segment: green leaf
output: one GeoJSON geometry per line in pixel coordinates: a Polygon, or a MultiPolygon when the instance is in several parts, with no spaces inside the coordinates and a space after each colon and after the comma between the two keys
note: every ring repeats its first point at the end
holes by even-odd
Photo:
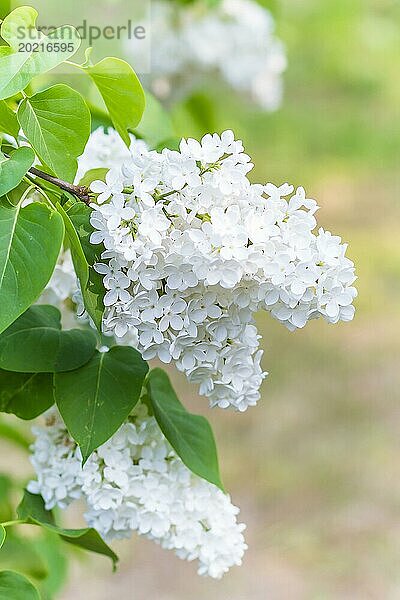
{"type": "Polygon", "coordinates": [[[0,0],[0,19],[4,19],[11,11],[11,2],[14,0],[0,0]]]}
{"type": "Polygon", "coordinates": [[[101,106],[94,104],[92,100],[86,99],[91,112],[92,122],[92,131],[96,130],[99,127],[106,127],[104,128],[112,127],[113,125],[112,121],[105,107],[104,102],[101,102],[101,106]]]}
{"type": "Polygon", "coordinates": [[[139,80],[130,65],[124,61],[120,59],[108,57],[102,60],[94,66],[87,66],[84,69],[90,76],[96,85],[102,96],[115,128],[118,132],[128,147],[130,146],[130,138],[128,132],[137,127],[141,120],[145,107],[145,97],[144,92],[139,80]]]}
{"type": "Polygon", "coordinates": [[[33,164],[35,159],[34,153],[32,149],[27,147],[17,148],[11,155],[10,158],[0,157],[0,197],[5,195],[12,190],[17,187],[33,164]]]}
{"type": "Polygon", "coordinates": [[[20,503],[17,508],[17,516],[21,521],[35,524],[55,526],[55,521],[53,513],[50,511],[46,510],[43,499],[40,495],[33,494],[24,489],[24,495],[20,503]]]}
{"type": "Polygon", "coordinates": [[[212,99],[209,94],[202,92],[195,92],[185,100],[185,107],[188,111],[193,119],[199,131],[214,131],[218,130],[218,119],[216,114],[215,103],[212,99]]]}
{"type": "MultiPolygon", "coordinates": [[[[8,201],[8,203],[14,206],[18,206],[20,204],[22,197],[31,184],[27,181],[23,180],[18,186],[9,192],[7,194],[3,202],[8,201]]],[[[2,201],[0,197],[0,206],[2,201]]]]}
{"type": "Polygon", "coordinates": [[[19,131],[19,126],[18,121],[16,115],[8,106],[4,100],[0,100],[0,132],[8,134],[15,138],[17,138],[19,131]]]}
{"type": "Polygon", "coordinates": [[[138,127],[136,127],[135,133],[146,140],[149,146],[156,148],[163,142],[166,140],[174,138],[175,132],[171,117],[156,98],[153,95],[146,91],[146,107],[141,121],[138,127]]]}
{"type": "Polygon", "coordinates": [[[1,524],[0,527],[0,547],[1,549],[6,539],[6,530],[1,524]]]}
{"type": "Polygon", "coordinates": [[[95,324],[98,330],[101,331],[104,308],[103,297],[104,299],[105,291],[101,275],[96,272],[88,261],[85,252],[90,252],[90,258],[93,259],[93,246],[90,244],[89,239],[92,228],[90,224],[90,208],[82,203],[77,203],[67,212],[58,204],[57,209],[62,216],[69,241],[71,253],[75,271],[79,281],[85,308],[95,324]]]}
{"type": "Polygon", "coordinates": [[[178,399],[167,375],[163,370],[156,368],[149,373],[147,380],[147,387],[150,401],[157,421],[163,433],[185,465],[194,473],[219,487],[223,490],[223,486],[220,478],[216,445],[210,425],[204,417],[192,414],[187,411],[178,399]]]}
{"type": "Polygon", "coordinates": [[[50,373],[37,373],[31,374],[5,371],[0,369],[0,412],[13,414],[22,419],[26,420],[30,420],[35,418],[51,407],[54,402],[53,387],[53,379],[50,373]]]}
{"type": "Polygon", "coordinates": [[[65,331],[61,331],[61,315],[58,309],[52,306],[41,305],[31,307],[6,330],[0,336],[0,369],[22,373],[50,373],[72,371],[87,363],[94,355],[97,341],[94,333],[89,330],[74,329],[65,331]]]}
{"type": "Polygon", "coordinates": [[[81,41],[75,28],[71,26],[63,26],[53,31],[47,36],[35,29],[37,12],[34,8],[25,6],[17,8],[8,15],[2,23],[0,32],[2,37],[9,45],[0,47],[0,99],[8,98],[23,90],[35,76],[49,71],[74,55],[80,46],[81,41]],[[39,47],[37,52],[19,52],[19,44],[26,41],[39,43],[39,47]],[[55,51],[50,48],[56,42],[60,43],[66,41],[66,48],[62,51],[55,51]]]}
{"type": "Polygon", "coordinates": [[[28,579],[18,573],[11,571],[0,571],[0,600],[40,600],[38,592],[28,579]]]}
{"type": "Polygon", "coordinates": [[[175,137],[171,138],[168,138],[163,140],[159,143],[158,143],[154,149],[158,152],[161,152],[166,148],[170,150],[174,150],[179,151],[180,144],[181,140],[181,138],[175,137]]]}
{"type": "Polygon", "coordinates": [[[148,366],[139,353],[131,347],[112,347],[108,352],[96,354],[88,364],[71,374],[56,374],[54,382],[56,403],[70,433],[79,445],[85,462],[94,450],[109,439],[119,428],[131,412],[139,399],[143,383],[148,370],[148,366]]]}
{"type": "Polygon", "coordinates": [[[21,103],[18,110],[18,120],[28,140],[40,158],[52,171],[57,176],[69,182],[73,182],[77,169],[77,159],[83,152],[90,134],[90,112],[84,100],[80,94],[65,84],[58,84],[25,99],[21,103]]]}
{"type": "Polygon", "coordinates": [[[52,513],[45,509],[44,502],[41,496],[35,495],[25,490],[23,499],[17,509],[18,518],[22,521],[31,524],[41,526],[54,533],[58,534],[64,541],[93,552],[107,556],[113,560],[114,569],[119,558],[116,555],[101,538],[97,531],[91,528],[79,529],[64,529],[56,526],[52,513]]]}
{"type": "Polygon", "coordinates": [[[80,186],[90,187],[91,183],[96,180],[105,180],[105,177],[109,169],[105,168],[97,168],[88,170],[79,182],[80,186]]]}
{"type": "Polygon", "coordinates": [[[94,245],[90,241],[91,234],[95,231],[90,222],[90,219],[92,212],[91,208],[82,203],[77,202],[68,209],[68,215],[76,230],[82,245],[82,248],[89,265],[91,266],[100,261],[102,252],[104,252],[104,248],[103,244],[94,245]]]}
{"type": "Polygon", "coordinates": [[[14,207],[6,201],[0,199],[0,334],[16,319],[38,298],[50,279],[55,267],[63,241],[64,233],[64,226],[61,216],[41,203],[34,203],[23,208],[19,205],[14,207]]]}
{"type": "Polygon", "coordinates": [[[14,512],[11,501],[11,496],[13,485],[12,481],[9,476],[0,473],[0,523],[2,522],[11,520],[14,512]]]}
{"type": "Polygon", "coordinates": [[[50,600],[57,598],[66,581],[68,568],[68,563],[64,546],[60,537],[43,528],[42,535],[34,539],[34,544],[40,556],[46,564],[48,572],[45,578],[39,582],[38,587],[43,600],[50,600]]]}
{"type": "Polygon", "coordinates": [[[113,567],[115,571],[118,560],[118,557],[104,541],[96,530],[92,528],[74,529],[62,529],[57,527],[47,526],[48,530],[59,534],[62,540],[82,549],[109,557],[113,562],[113,567]]]}
{"type": "Polygon", "coordinates": [[[36,580],[42,580],[48,576],[48,567],[38,551],[36,547],[36,539],[31,539],[17,535],[15,532],[15,528],[11,528],[8,532],[7,540],[0,554],[0,569],[13,569],[27,576],[36,580]]]}

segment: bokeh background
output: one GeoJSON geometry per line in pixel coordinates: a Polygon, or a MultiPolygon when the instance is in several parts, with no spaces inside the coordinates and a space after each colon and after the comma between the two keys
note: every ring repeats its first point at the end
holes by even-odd
{"type": "MultiPolygon", "coordinates": [[[[367,600],[400,600],[400,222],[400,2],[396,0],[278,0],[264,3],[276,17],[278,34],[287,47],[288,59],[283,106],[275,113],[267,114],[215,84],[172,109],[178,134],[196,136],[211,130],[233,129],[255,161],[252,180],[304,185],[310,197],[318,199],[320,225],[342,236],[357,267],[359,295],[355,322],[333,326],[313,321],[303,330],[291,334],[266,314],[259,315],[258,324],[263,335],[264,367],[270,374],[263,386],[262,402],[244,414],[208,410],[205,404],[173,369],[170,373],[183,401],[193,410],[207,415],[216,433],[224,482],[246,523],[249,548],[242,567],[234,569],[219,583],[197,577],[194,565],[181,561],[147,541],[137,538],[116,545],[123,559],[118,573],[112,576],[103,558],[77,555],[72,562],[71,577],[59,600],[188,600],[367,600]]],[[[11,446],[3,446],[2,470],[24,475],[30,470],[26,457],[11,446]]]]}

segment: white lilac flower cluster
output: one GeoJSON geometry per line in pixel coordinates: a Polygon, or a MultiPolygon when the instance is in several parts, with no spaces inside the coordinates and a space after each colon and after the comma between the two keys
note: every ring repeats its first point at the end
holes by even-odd
{"type": "Polygon", "coordinates": [[[160,152],[143,150],[109,171],[105,182],[94,182],[91,188],[99,194],[90,220],[95,230],[91,238],[92,244],[103,243],[105,247],[101,262],[94,267],[104,276],[105,296],[104,331],[135,345],[147,360],[157,357],[166,363],[173,361],[189,380],[200,384],[200,393],[209,397],[211,406],[232,407],[242,411],[257,402],[263,374],[260,364],[259,336],[252,316],[260,309],[266,310],[291,330],[303,327],[309,319],[321,316],[331,323],[352,320],[354,313],[353,300],[356,295],[354,265],[345,255],[347,246],[341,243],[341,238],[321,229],[315,234],[317,203],[307,198],[303,188],[294,189],[288,183],[281,186],[251,184],[247,176],[252,167],[240,141],[235,141],[233,133],[228,130],[221,135],[207,135],[199,142],[192,139],[182,140],[179,151],[164,150],[160,152]]]}
{"type": "Polygon", "coordinates": [[[147,416],[142,406],[135,418],[130,418],[111,439],[93,453],[82,469],[80,450],[67,433],[65,426],[55,411],[50,412],[46,427],[36,427],[31,459],[38,479],[30,482],[28,488],[31,493],[43,495],[47,510],[56,507],[65,508],[77,499],[84,499],[86,506],[85,518],[89,526],[93,527],[106,539],[129,537],[134,531],[155,541],[166,549],[174,549],[179,558],[199,561],[199,574],[219,578],[234,565],[240,565],[246,546],[243,535],[244,525],[237,522],[238,509],[231,502],[230,497],[213,485],[191,473],[178,457],[164,437],[154,419],[147,416]]]}
{"type": "MultiPolygon", "coordinates": [[[[151,80],[154,93],[162,99],[173,95],[183,96],[192,90],[206,76],[215,72],[234,89],[242,93],[249,93],[254,101],[266,110],[275,110],[280,105],[282,96],[282,74],[286,67],[286,57],[282,43],[277,39],[274,32],[275,26],[271,13],[252,0],[224,0],[213,8],[208,7],[201,1],[184,7],[178,3],[157,0],[152,2],[152,65],[151,80]]],[[[128,54],[131,48],[127,45],[128,54]]]]}

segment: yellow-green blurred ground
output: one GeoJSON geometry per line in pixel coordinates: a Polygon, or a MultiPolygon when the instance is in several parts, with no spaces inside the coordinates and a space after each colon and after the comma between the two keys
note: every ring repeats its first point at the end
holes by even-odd
{"type": "Polygon", "coordinates": [[[319,200],[321,224],[349,240],[349,255],[357,264],[359,296],[355,322],[333,327],[321,322],[311,322],[306,329],[292,335],[266,315],[258,316],[265,350],[264,365],[270,374],[263,387],[263,397],[258,407],[239,415],[221,411],[210,411],[178,375],[170,371],[184,401],[194,410],[207,414],[216,432],[225,483],[246,522],[249,547],[242,569],[235,568],[220,583],[198,578],[193,565],[184,563],[149,542],[137,539],[118,545],[124,560],[118,573],[113,576],[102,558],[74,561],[73,576],[61,600],[265,600],[400,600],[400,123],[400,2],[396,0],[277,0],[271,4],[278,21],[279,33],[288,46],[289,64],[284,105],[277,114],[265,115],[221,89],[207,90],[208,96],[219,104],[215,114],[210,114],[201,96],[174,112],[182,134],[198,135],[209,126],[234,128],[255,160],[254,180],[305,185],[310,196],[319,200]],[[189,110],[194,106],[204,106],[203,124],[194,123],[189,110]]]}

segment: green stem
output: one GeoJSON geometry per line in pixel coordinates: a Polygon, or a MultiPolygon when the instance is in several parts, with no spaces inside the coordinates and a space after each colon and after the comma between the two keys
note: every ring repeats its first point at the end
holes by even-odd
{"type": "MultiPolygon", "coordinates": [[[[173,191],[170,191],[160,195],[156,195],[156,199],[155,197],[156,202],[163,199],[168,197],[171,195],[178,193],[180,193],[175,190],[171,190],[173,191]]],[[[187,185],[186,183],[182,189],[178,191],[182,191],[187,185]]]]}
{"type": "Polygon", "coordinates": [[[18,520],[14,520],[6,522],[1,523],[1,524],[4,528],[13,526],[15,525],[26,524],[26,521],[24,520],[16,519],[18,520]]]}

